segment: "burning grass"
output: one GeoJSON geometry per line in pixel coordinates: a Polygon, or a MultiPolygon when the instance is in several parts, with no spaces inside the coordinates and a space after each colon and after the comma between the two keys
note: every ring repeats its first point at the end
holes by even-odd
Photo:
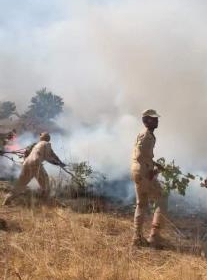
{"type": "MultiPolygon", "coordinates": [[[[136,279],[151,280],[151,279],[196,280],[207,279],[207,265],[206,260],[191,254],[181,254],[172,250],[157,251],[147,248],[140,250],[131,250],[132,224],[132,216],[126,217],[111,213],[94,213],[82,214],[74,212],[69,208],[48,207],[43,205],[39,207],[29,208],[23,208],[20,206],[0,209],[1,217],[7,219],[9,230],[6,232],[0,230],[0,271],[1,279],[21,279],[62,280],[66,279],[79,280],[87,279],[114,280],[127,279],[132,280],[136,279]]],[[[166,237],[170,239],[171,228],[166,228],[166,237]]]]}

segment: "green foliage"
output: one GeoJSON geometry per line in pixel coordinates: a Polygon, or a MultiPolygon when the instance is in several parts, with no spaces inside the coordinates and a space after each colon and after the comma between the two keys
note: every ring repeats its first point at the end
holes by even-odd
{"type": "Polygon", "coordinates": [[[77,185],[77,181],[78,182],[78,186],[80,190],[81,191],[85,189],[86,189],[87,185],[87,179],[93,172],[92,167],[89,165],[85,161],[83,162],[77,163],[73,163],[71,167],[71,171],[72,171],[74,175],[75,176],[71,178],[71,181],[72,185],[77,185]]]}
{"type": "Polygon", "coordinates": [[[52,93],[47,91],[46,88],[44,88],[36,92],[36,96],[32,97],[31,102],[31,106],[30,104],[29,109],[26,113],[25,115],[28,119],[29,118],[41,121],[46,122],[54,118],[63,111],[63,107],[64,103],[62,98],[52,93]]]}
{"type": "Polygon", "coordinates": [[[194,175],[190,173],[185,174],[181,171],[180,167],[175,165],[174,161],[167,163],[166,162],[165,158],[161,158],[157,160],[157,163],[161,165],[163,169],[160,172],[163,179],[164,186],[164,190],[165,190],[167,194],[169,194],[171,190],[177,190],[179,194],[183,195],[184,196],[186,192],[187,187],[188,187],[191,180],[195,180],[197,177],[202,182],[203,178],[196,175],[194,175]]]}
{"type": "Polygon", "coordinates": [[[70,163],[66,165],[63,169],[66,173],[66,177],[60,177],[63,178],[61,179],[66,178],[68,179],[60,181],[61,180],[59,178],[58,181],[53,178],[53,182],[52,183],[55,188],[54,189],[57,197],[58,196],[64,198],[73,198],[90,196],[95,194],[97,189],[100,191],[100,189],[107,178],[101,173],[93,170],[92,168],[87,162],[83,161],[84,162],[76,163],[70,163]],[[69,178],[67,178],[68,177],[69,174],[69,178]]]}
{"type": "Polygon", "coordinates": [[[16,106],[14,102],[7,101],[5,102],[0,102],[0,119],[8,118],[9,117],[14,114],[16,114],[16,106]]]}

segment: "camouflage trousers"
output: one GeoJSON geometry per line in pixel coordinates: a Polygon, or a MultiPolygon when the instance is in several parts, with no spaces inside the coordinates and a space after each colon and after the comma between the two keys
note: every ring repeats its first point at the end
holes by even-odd
{"type": "Polygon", "coordinates": [[[132,179],[135,183],[136,201],[136,207],[134,215],[134,238],[137,238],[139,236],[143,236],[143,227],[145,215],[149,209],[149,202],[153,202],[155,207],[154,208],[152,223],[151,227],[150,236],[160,235],[160,230],[164,225],[164,216],[166,213],[166,197],[164,196],[162,188],[158,180],[154,177],[151,181],[145,176],[141,176],[139,170],[132,170],[132,179]]]}

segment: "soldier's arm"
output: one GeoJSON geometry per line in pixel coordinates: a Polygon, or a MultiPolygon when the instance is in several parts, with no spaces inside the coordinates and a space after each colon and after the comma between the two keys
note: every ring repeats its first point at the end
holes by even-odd
{"type": "Polygon", "coordinates": [[[33,148],[37,143],[34,143],[26,147],[24,154],[24,158],[28,157],[31,152],[33,148]]]}
{"type": "Polygon", "coordinates": [[[154,166],[158,169],[159,172],[161,172],[165,170],[164,166],[162,166],[162,165],[155,161],[153,161],[154,166]]]}
{"type": "Polygon", "coordinates": [[[63,167],[65,166],[65,165],[59,158],[53,150],[50,143],[48,143],[47,156],[46,160],[50,163],[55,165],[59,165],[63,167]]]}

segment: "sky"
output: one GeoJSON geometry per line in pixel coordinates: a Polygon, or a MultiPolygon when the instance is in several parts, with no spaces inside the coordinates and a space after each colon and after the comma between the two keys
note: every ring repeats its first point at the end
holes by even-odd
{"type": "Polygon", "coordinates": [[[148,108],[155,108],[161,116],[159,127],[155,132],[157,138],[155,158],[166,157],[168,161],[174,160],[184,170],[205,175],[207,171],[206,155],[207,155],[206,133],[207,82],[207,42],[206,17],[207,3],[202,0],[165,1],[117,0],[100,1],[96,0],[35,0],[0,0],[0,101],[15,101],[18,111],[23,112],[27,107],[31,98],[37,90],[46,87],[54,93],[62,97],[65,103],[64,113],[57,119],[58,124],[66,130],[66,135],[55,135],[54,148],[67,159],[74,160],[88,160],[98,169],[103,170],[109,177],[117,179],[129,173],[131,152],[137,133],[142,129],[141,118],[142,111],[148,108]]]}

